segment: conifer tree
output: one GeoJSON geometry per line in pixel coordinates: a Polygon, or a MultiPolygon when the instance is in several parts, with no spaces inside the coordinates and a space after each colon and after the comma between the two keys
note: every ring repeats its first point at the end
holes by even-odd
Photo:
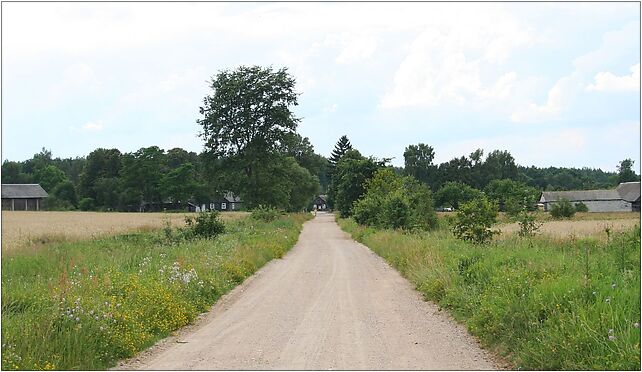
{"type": "Polygon", "coordinates": [[[329,163],[332,168],[336,166],[336,165],[340,159],[348,150],[352,149],[352,146],[346,135],[343,135],[337,142],[333,151],[329,159],[329,163]]]}

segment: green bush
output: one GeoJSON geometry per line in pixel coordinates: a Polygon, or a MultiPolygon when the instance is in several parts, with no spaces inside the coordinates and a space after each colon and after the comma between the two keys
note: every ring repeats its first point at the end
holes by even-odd
{"type": "Polygon", "coordinates": [[[402,194],[400,190],[398,190],[385,199],[384,209],[382,219],[384,224],[388,227],[395,229],[410,228],[410,207],[406,198],[402,194]]]}
{"type": "Polygon", "coordinates": [[[589,210],[587,206],[583,202],[579,202],[575,204],[575,208],[576,212],[583,212],[581,213],[589,212],[589,210]]]}
{"type": "Polygon", "coordinates": [[[95,209],[95,203],[94,199],[90,198],[84,198],[79,201],[78,206],[79,204],[79,209],[83,211],[90,211],[95,209]]]}
{"type": "Polygon", "coordinates": [[[376,172],[373,178],[366,182],[366,191],[363,197],[355,202],[353,208],[353,214],[355,219],[359,224],[384,228],[411,230],[428,230],[437,226],[437,218],[434,210],[431,192],[427,187],[411,177],[402,177],[396,174],[389,168],[385,168],[376,172]]]}
{"type": "Polygon", "coordinates": [[[273,207],[260,205],[252,211],[251,214],[251,218],[265,222],[269,222],[274,220],[279,217],[280,211],[273,207]]]}
{"type": "Polygon", "coordinates": [[[534,214],[530,213],[524,210],[518,214],[517,218],[520,229],[517,234],[522,237],[530,237],[534,236],[536,232],[542,225],[542,223],[538,222],[534,214]]]}
{"type": "Polygon", "coordinates": [[[558,202],[552,204],[550,212],[551,216],[556,219],[572,218],[577,210],[575,208],[568,199],[563,199],[558,202]]]}
{"type": "Polygon", "coordinates": [[[483,244],[489,242],[495,234],[500,232],[491,230],[491,226],[496,222],[498,211],[497,205],[491,202],[485,196],[463,204],[457,212],[455,223],[453,230],[454,235],[461,240],[468,241],[478,244],[483,244]]]}
{"type": "Polygon", "coordinates": [[[208,212],[201,212],[195,217],[186,217],[186,232],[188,236],[192,237],[212,239],[221,234],[225,231],[225,224],[220,220],[219,212],[215,211],[208,212]]]}

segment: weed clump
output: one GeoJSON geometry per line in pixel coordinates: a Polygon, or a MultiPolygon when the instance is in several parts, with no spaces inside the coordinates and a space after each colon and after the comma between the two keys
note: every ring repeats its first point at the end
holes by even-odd
{"type": "Polygon", "coordinates": [[[269,206],[260,205],[252,211],[251,214],[251,218],[265,222],[270,222],[276,219],[281,214],[279,210],[273,207],[269,206]]]}
{"type": "Polygon", "coordinates": [[[188,237],[192,237],[212,239],[225,232],[225,225],[220,219],[219,211],[211,211],[209,212],[201,212],[196,217],[190,216],[185,218],[186,226],[184,234],[188,237]]]}
{"type": "Polygon", "coordinates": [[[519,228],[518,235],[522,237],[530,237],[534,236],[537,231],[543,224],[536,220],[536,216],[532,213],[525,211],[527,210],[522,210],[517,217],[519,228]]]}

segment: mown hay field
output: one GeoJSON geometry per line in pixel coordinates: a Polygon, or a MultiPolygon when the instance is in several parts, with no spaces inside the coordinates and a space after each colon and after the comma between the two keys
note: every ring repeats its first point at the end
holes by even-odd
{"type": "MultiPolygon", "coordinates": [[[[9,211],[2,211],[2,252],[8,252],[22,248],[38,246],[48,242],[91,239],[102,236],[134,231],[160,229],[166,221],[170,221],[173,227],[184,226],[186,216],[195,215],[194,213],[117,213],[89,212],[9,211]]],[[[221,214],[221,218],[225,221],[234,220],[246,215],[247,212],[226,212],[221,214]]]]}

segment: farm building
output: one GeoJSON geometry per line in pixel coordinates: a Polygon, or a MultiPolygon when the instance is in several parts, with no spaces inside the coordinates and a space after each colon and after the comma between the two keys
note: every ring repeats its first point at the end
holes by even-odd
{"type": "Polygon", "coordinates": [[[23,210],[36,211],[41,209],[43,199],[48,197],[48,193],[38,184],[2,184],[1,188],[2,210],[23,210]]]}
{"type": "Polygon", "coordinates": [[[322,211],[327,210],[328,207],[327,202],[327,196],[325,195],[319,195],[314,199],[313,204],[313,206],[316,206],[316,210],[322,211]]]}
{"type": "Polygon", "coordinates": [[[214,202],[209,204],[209,206],[205,205],[201,206],[201,210],[205,210],[207,209],[211,210],[224,211],[234,211],[241,210],[242,206],[242,202],[240,197],[236,196],[232,193],[227,193],[222,197],[214,202]]]}
{"type": "Polygon", "coordinates": [[[549,211],[552,205],[564,199],[568,200],[573,204],[581,202],[588,207],[589,212],[640,212],[640,182],[621,183],[616,189],[608,190],[592,190],[570,191],[556,191],[542,192],[540,203],[544,205],[544,210],[549,211]]]}

